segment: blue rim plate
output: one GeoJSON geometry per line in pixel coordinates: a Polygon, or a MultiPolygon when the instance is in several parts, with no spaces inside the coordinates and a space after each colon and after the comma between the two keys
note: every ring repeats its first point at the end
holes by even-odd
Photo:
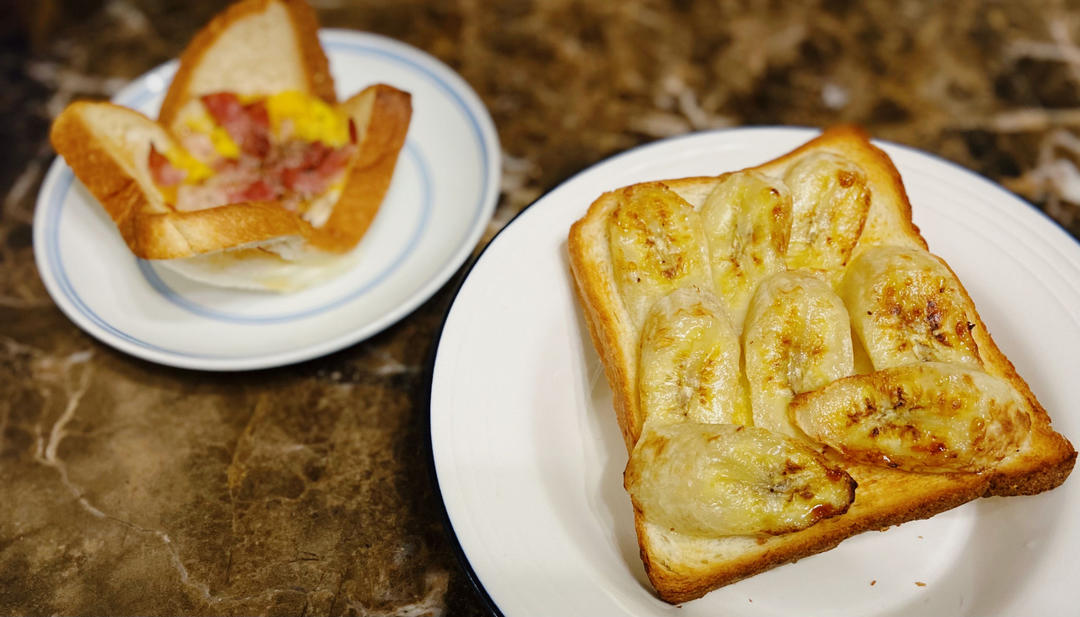
{"type": "MultiPolygon", "coordinates": [[[[345,97],[371,83],[385,82],[412,93],[414,110],[410,129],[387,197],[360,246],[348,271],[332,280],[300,292],[282,295],[213,288],[184,279],[154,263],[132,256],[102,209],[59,156],[49,169],[38,197],[34,223],[35,258],[45,286],[61,310],[85,332],[122,351],[153,362],[186,368],[223,371],[265,368],[298,362],[330,353],[372,336],[410,313],[443,285],[475,248],[495,208],[501,171],[499,141],[490,115],[471,87],[449,67],[422,51],[383,36],[339,30],[320,31],[340,96],[345,97]]],[[[173,60],[136,79],[113,100],[154,117],[177,65],[173,60]]]]}

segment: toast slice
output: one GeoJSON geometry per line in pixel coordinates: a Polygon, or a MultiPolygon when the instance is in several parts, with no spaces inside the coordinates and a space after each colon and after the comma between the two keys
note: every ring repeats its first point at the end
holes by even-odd
{"type": "MultiPolygon", "coordinates": [[[[1016,389],[1018,405],[1031,424],[1015,447],[977,470],[915,471],[909,466],[870,463],[842,448],[828,448],[810,438],[830,463],[845,471],[857,484],[853,501],[843,514],[826,517],[802,529],[786,533],[715,536],[681,532],[649,520],[635,498],[635,521],[641,556],[649,578],[661,598],[675,604],[695,599],[715,588],[831,548],[854,534],[931,516],[982,496],[1036,494],[1061,484],[1071,472],[1077,454],[1069,442],[1053,430],[1047,412],[993,340],[963,287],[956,281],[957,302],[965,307],[966,324],[984,372],[1016,389]]],[[[648,429],[648,410],[643,409],[639,361],[643,342],[641,321],[620,290],[620,272],[613,255],[610,226],[616,211],[638,190],[671,190],[698,212],[725,176],[688,178],[625,187],[600,196],[570,230],[568,246],[572,274],[592,340],[602,360],[613,393],[615,413],[630,454],[648,429]]],[[[770,181],[778,180],[811,157],[835,155],[861,169],[869,200],[863,217],[852,217],[854,244],[842,259],[820,260],[814,274],[842,294],[846,268],[878,247],[897,247],[895,251],[925,252],[928,246],[911,219],[911,207],[898,172],[884,152],[873,146],[860,128],[836,127],[792,152],[751,169],[770,181]]],[[[852,334],[855,375],[880,374],[857,335],[852,334]]],[[[805,437],[793,420],[794,410],[824,390],[797,396],[791,401],[784,431],[805,437]]],[[[791,271],[796,231],[789,242],[785,237],[789,262],[779,269],[791,271]]],[[[793,212],[791,230],[798,228],[800,213],[793,212]]],[[[736,310],[732,320],[741,327],[743,314],[736,310]]],[[[746,343],[746,331],[739,331],[740,339],[746,343]]],[[[939,320],[936,312],[925,317],[939,320]]]]}
{"type": "MultiPolygon", "coordinates": [[[[389,188],[400,152],[404,145],[412,113],[410,94],[385,84],[371,85],[338,105],[326,57],[318,41],[315,15],[305,3],[294,0],[242,0],[219,15],[196,36],[185,51],[156,122],[137,112],[107,103],[77,102],[65,109],[53,123],[50,136],[54,147],[110,215],[130,249],[139,258],[159,260],[188,277],[215,285],[289,292],[327,278],[347,266],[343,258],[365,235],[389,188]],[[271,101],[279,101],[291,130],[305,121],[309,130],[303,141],[286,143],[276,155],[264,142],[261,156],[290,156],[287,146],[299,144],[326,160],[347,152],[319,182],[332,185],[315,191],[306,203],[286,205],[273,196],[219,197],[214,203],[183,206],[161,186],[150,161],[177,152],[212,176],[222,172],[188,156],[185,141],[200,122],[207,135],[224,134],[229,146],[247,153],[246,145],[224,126],[214,127],[210,99],[223,93],[242,114],[257,106],[270,141],[271,101]],[[330,146],[327,123],[336,128],[340,143],[330,146]]],[[[249,159],[244,184],[253,186],[265,179],[267,164],[249,159]]],[[[320,167],[285,169],[281,162],[279,168],[298,177],[320,167]]],[[[209,151],[211,157],[242,156],[209,151]]]]}
{"type": "Polygon", "coordinates": [[[218,15],[196,34],[180,57],[180,64],[163,101],[158,119],[163,125],[172,128],[181,110],[190,102],[206,94],[229,91],[253,95],[269,95],[291,89],[315,96],[331,104],[337,102],[334,84],[325,54],[318,39],[318,22],[313,10],[302,0],[244,0],[233,5],[218,15]]]}

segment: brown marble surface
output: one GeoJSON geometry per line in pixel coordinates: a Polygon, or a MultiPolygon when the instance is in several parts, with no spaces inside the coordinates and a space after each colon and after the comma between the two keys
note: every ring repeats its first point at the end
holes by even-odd
{"type": "MultiPolygon", "coordinates": [[[[130,79],[177,54],[195,29],[222,6],[209,1],[136,0],[4,2],[0,41],[0,376],[0,614],[231,614],[480,615],[486,610],[455,558],[426,461],[424,363],[450,298],[452,284],[384,334],[323,359],[270,371],[220,375],[174,370],[133,359],[98,343],[70,323],[50,301],[34,268],[31,227],[35,195],[52,154],[45,135],[51,118],[75,97],[108,97],[130,79]]],[[[760,1],[718,2],[434,1],[364,2],[316,1],[324,25],[380,32],[442,57],[474,86],[494,115],[505,155],[501,202],[486,239],[523,207],[572,174],[611,154],[659,138],[702,129],[753,124],[823,125],[857,121],[877,136],[934,152],[1002,183],[1047,212],[1074,235],[1080,232],[1080,5],[1064,2],[760,1]]]]}

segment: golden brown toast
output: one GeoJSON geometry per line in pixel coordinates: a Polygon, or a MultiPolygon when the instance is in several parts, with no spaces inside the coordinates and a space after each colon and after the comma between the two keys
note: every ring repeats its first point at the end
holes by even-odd
{"type": "MultiPolygon", "coordinates": [[[[986,456],[973,458],[966,466],[947,460],[938,471],[928,471],[916,464],[869,460],[844,445],[829,447],[802,432],[811,426],[796,423],[794,417],[814,405],[834,404],[821,395],[825,381],[803,394],[795,387],[780,429],[815,445],[829,462],[851,475],[857,484],[853,501],[844,513],[824,518],[800,530],[786,533],[710,536],[682,532],[649,520],[635,497],[635,520],[641,555],[649,578],[661,598],[672,603],[685,602],[731,582],[831,548],[856,533],[925,518],[983,496],[1035,494],[1062,484],[1074,465],[1076,453],[1069,441],[1052,429],[1048,414],[996,344],[955,274],[948,270],[955,284],[952,295],[963,325],[954,334],[934,331],[944,343],[929,342],[948,353],[961,337],[976,355],[972,369],[963,358],[942,366],[991,375],[987,378],[1011,386],[1025,427],[1011,427],[1018,440],[987,462],[986,456]]],[[[845,276],[853,262],[888,252],[917,255],[933,267],[947,269],[947,265],[925,252],[928,246],[911,219],[911,207],[898,172],[884,152],[873,146],[860,128],[836,127],[792,152],[751,169],[767,181],[779,184],[811,161],[839,159],[855,165],[865,191],[852,203],[868,200],[862,215],[851,210],[830,214],[838,237],[805,235],[807,214],[795,208],[787,220],[777,211],[774,218],[790,221],[791,236],[779,240],[781,264],[770,272],[805,271],[833,288],[852,312],[854,290],[862,279],[845,276]],[[823,246],[811,265],[803,269],[796,236],[823,246]],[[854,243],[839,250],[846,228],[854,243]]],[[[688,178],[623,187],[600,196],[570,231],[568,246],[571,268],[582,309],[613,393],[615,412],[629,453],[634,454],[650,412],[641,405],[642,303],[648,304],[650,295],[629,292],[621,256],[613,255],[612,227],[620,223],[620,208],[645,190],[672,191],[692,207],[701,220],[710,220],[702,207],[725,176],[688,178]]],[[[712,289],[733,308],[730,314],[744,348],[743,361],[747,366],[757,360],[744,351],[754,336],[741,328],[757,319],[753,303],[748,318],[746,308],[750,292],[765,278],[728,288],[685,273],[696,267],[694,257],[656,282],[660,291],[679,286],[679,280],[712,289]]],[[[871,359],[858,334],[843,330],[852,339],[854,359],[848,380],[859,382],[882,373],[888,354],[874,352],[871,359]]],[[[939,453],[950,454],[949,448],[936,448],[919,455],[929,469],[939,453]]],[[[937,370],[938,362],[916,363],[892,371],[937,370]]],[[[921,318],[937,329],[942,318],[930,305],[921,318]]],[[[767,258],[745,267],[744,273],[769,263],[767,258]]],[[[767,419],[754,404],[755,423],[767,419]]],[[[831,387],[843,393],[844,379],[837,379],[831,387]]],[[[713,272],[728,266],[721,262],[711,262],[713,272]]],[[[837,176],[846,187],[845,171],[837,176]]]]}

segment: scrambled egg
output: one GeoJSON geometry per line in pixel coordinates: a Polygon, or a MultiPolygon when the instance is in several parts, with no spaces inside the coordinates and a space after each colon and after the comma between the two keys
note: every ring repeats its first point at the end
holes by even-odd
{"type": "Polygon", "coordinates": [[[184,183],[191,184],[197,183],[210,177],[213,173],[210,167],[192,155],[182,148],[173,146],[163,154],[172,166],[187,173],[184,179],[184,183]]]}
{"type": "Polygon", "coordinates": [[[238,158],[240,153],[239,146],[223,127],[216,125],[208,113],[201,108],[198,113],[193,113],[187,116],[184,121],[185,128],[208,136],[215,150],[225,158],[238,158]]]}
{"type": "MultiPolygon", "coordinates": [[[[290,138],[295,138],[310,142],[320,142],[332,148],[338,148],[350,142],[350,134],[348,118],[321,99],[296,91],[285,91],[269,96],[240,96],[241,103],[246,105],[261,99],[265,105],[272,135],[280,139],[283,125],[288,121],[290,138]]],[[[240,158],[241,148],[224,127],[218,125],[202,105],[197,105],[184,116],[183,127],[189,131],[207,136],[214,150],[222,157],[229,159],[240,158]]],[[[183,184],[197,184],[212,176],[214,172],[208,164],[183,148],[173,147],[163,154],[172,166],[186,172],[183,184]]],[[[339,193],[341,180],[330,188],[330,194],[339,193]]]]}
{"type": "Polygon", "coordinates": [[[284,91],[265,98],[265,103],[274,135],[280,134],[282,124],[286,121],[291,121],[293,136],[309,142],[318,141],[335,148],[345,145],[350,139],[348,122],[345,117],[321,99],[296,91],[284,91]]]}

